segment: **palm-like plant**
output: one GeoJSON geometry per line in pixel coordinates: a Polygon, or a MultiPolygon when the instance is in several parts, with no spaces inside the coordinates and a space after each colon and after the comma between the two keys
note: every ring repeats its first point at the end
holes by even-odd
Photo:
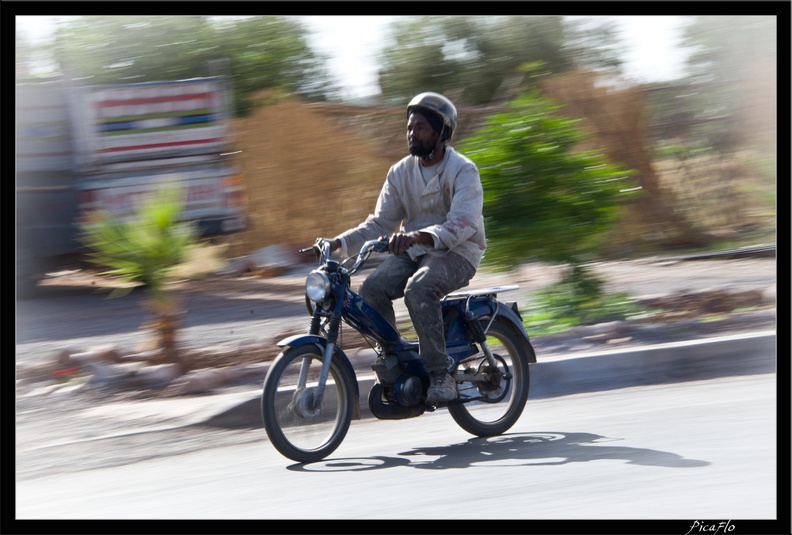
{"type": "Polygon", "coordinates": [[[154,317],[152,324],[157,335],[157,349],[161,351],[161,361],[176,364],[183,373],[186,368],[178,352],[176,341],[176,333],[182,312],[180,302],[172,288],[174,269],[183,263],[193,249],[199,247],[197,227],[191,223],[178,221],[183,205],[183,197],[181,189],[171,184],[163,184],[152,197],[143,199],[136,207],[135,216],[130,219],[122,219],[107,213],[97,213],[82,225],[84,242],[90,250],[89,260],[104,268],[101,275],[132,284],[112,290],[111,297],[126,295],[135,286],[143,286],[148,296],[146,307],[154,317]]]}

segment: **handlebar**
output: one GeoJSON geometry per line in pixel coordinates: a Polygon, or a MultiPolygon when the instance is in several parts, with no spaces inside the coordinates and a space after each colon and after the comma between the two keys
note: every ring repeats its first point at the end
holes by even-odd
{"type": "MultiPolygon", "coordinates": [[[[371,252],[388,252],[389,240],[389,236],[383,236],[375,240],[369,240],[364,243],[356,256],[354,265],[349,269],[352,274],[367,260],[371,252]]],[[[331,242],[323,238],[317,238],[313,246],[299,250],[300,253],[314,252],[315,256],[320,259],[325,263],[329,262],[331,242]]],[[[348,260],[354,257],[349,257],[348,260]]]]}
{"type": "Polygon", "coordinates": [[[389,248],[389,237],[383,236],[376,240],[372,240],[365,242],[361,249],[361,253],[370,243],[371,247],[371,250],[375,252],[388,252],[389,248]]]}
{"type": "Polygon", "coordinates": [[[304,253],[313,252],[316,257],[321,259],[325,262],[329,259],[330,255],[331,242],[321,237],[316,239],[315,243],[310,247],[301,249],[297,252],[304,253]]]}
{"type": "Polygon", "coordinates": [[[387,236],[383,236],[375,240],[367,240],[362,246],[357,256],[354,265],[349,269],[350,273],[355,273],[366,261],[372,252],[388,252],[388,247],[389,239],[387,236]]]}

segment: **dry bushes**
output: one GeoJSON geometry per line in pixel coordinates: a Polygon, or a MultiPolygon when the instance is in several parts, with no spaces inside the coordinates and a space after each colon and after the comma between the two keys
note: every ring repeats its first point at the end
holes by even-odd
{"type": "Polygon", "coordinates": [[[334,235],[362,221],[373,209],[378,194],[393,159],[382,155],[380,148],[353,129],[336,124],[317,111],[293,97],[281,97],[274,93],[266,92],[259,95],[261,107],[249,117],[236,120],[234,127],[237,147],[242,151],[238,162],[246,182],[249,222],[249,228],[234,238],[232,256],[243,255],[266,246],[280,244],[308,245],[318,236],[334,235]]]}
{"type": "MultiPolygon", "coordinates": [[[[250,117],[236,120],[234,128],[241,155],[239,160],[247,188],[250,228],[233,238],[231,254],[238,257],[267,246],[282,244],[301,246],[311,244],[317,236],[332,236],[362,221],[372,211],[389,167],[406,154],[404,107],[384,108],[325,103],[311,104],[272,92],[262,92],[258,97],[261,105],[250,117]]],[[[580,72],[546,81],[545,94],[564,105],[560,114],[578,118],[594,138],[586,148],[599,147],[610,161],[638,172],[635,178],[645,195],[628,208],[611,236],[608,254],[631,254],[645,246],[654,251],[657,246],[702,246],[743,223],[742,213],[745,166],[722,161],[717,166],[677,168],[655,162],[647,134],[649,127],[643,92],[637,87],[615,89],[598,85],[596,75],[580,72]]],[[[495,109],[459,108],[460,127],[454,136],[454,144],[474,132],[495,109]]]]}
{"type": "MultiPolygon", "coordinates": [[[[405,108],[365,107],[341,104],[310,104],[293,97],[286,97],[267,90],[257,96],[260,107],[249,117],[235,120],[236,146],[242,151],[238,160],[247,185],[249,228],[233,238],[230,255],[241,256],[270,245],[286,244],[300,246],[309,245],[318,236],[332,236],[357,224],[373,211],[380,190],[390,166],[407,154],[405,108]]],[[[488,111],[459,109],[460,127],[454,139],[461,139],[480,125],[488,111]]]]}
{"type": "Polygon", "coordinates": [[[638,172],[633,178],[640,186],[644,194],[629,207],[613,236],[612,243],[614,247],[626,249],[642,241],[691,246],[706,244],[709,238],[687,219],[674,211],[674,200],[670,191],[663,185],[654,165],[653,151],[649,141],[649,121],[645,99],[639,87],[634,86],[620,89],[599,85],[597,73],[577,72],[553,78],[544,83],[544,90],[555,100],[563,104],[561,112],[565,116],[582,118],[582,125],[593,137],[584,149],[599,148],[610,162],[638,172]]]}
{"type": "Polygon", "coordinates": [[[666,246],[700,247],[724,238],[735,236],[746,229],[766,227],[773,224],[774,218],[766,214],[774,207],[764,199],[770,189],[753,164],[766,155],[767,140],[776,137],[772,118],[774,94],[768,92],[766,83],[760,86],[765,90],[746,90],[744,101],[737,114],[742,119],[740,135],[744,138],[740,146],[750,146],[753,150],[713,157],[656,161],[649,134],[650,127],[645,92],[638,86],[616,89],[598,85],[596,73],[577,72],[546,81],[544,88],[548,95],[564,105],[561,114],[583,118],[582,124],[593,136],[592,143],[601,149],[609,161],[637,171],[636,178],[644,193],[641,199],[631,205],[611,235],[611,252],[631,252],[645,245],[651,250],[666,246]]]}

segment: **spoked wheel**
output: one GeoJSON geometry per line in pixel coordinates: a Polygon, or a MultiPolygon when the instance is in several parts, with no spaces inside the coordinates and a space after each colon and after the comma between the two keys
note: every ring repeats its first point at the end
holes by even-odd
{"type": "Polygon", "coordinates": [[[321,403],[317,403],[317,385],[324,357],[319,347],[311,345],[289,349],[278,356],[270,367],[264,382],[262,397],[262,416],[265,430],[273,445],[282,455],[299,462],[316,462],[331,454],[340,445],[348,431],[353,413],[353,385],[348,373],[333,358],[321,403]]]}
{"type": "MultiPolygon", "coordinates": [[[[529,384],[529,357],[525,352],[517,334],[511,330],[507,323],[496,318],[487,333],[487,343],[496,359],[497,366],[490,365],[483,353],[460,364],[458,374],[463,373],[472,379],[458,383],[459,399],[478,398],[477,401],[449,404],[447,409],[458,425],[471,434],[478,436],[491,436],[504,433],[517,422],[527,401],[529,384]]],[[[487,317],[481,321],[484,328],[489,322],[487,317]]]]}

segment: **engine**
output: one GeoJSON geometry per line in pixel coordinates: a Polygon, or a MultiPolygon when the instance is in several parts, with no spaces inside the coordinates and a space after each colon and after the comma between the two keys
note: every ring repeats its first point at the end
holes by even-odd
{"type": "Polygon", "coordinates": [[[380,419],[403,419],[421,415],[425,411],[425,406],[422,402],[425,397],[425,386],[419,377],[403,372],[398,359],[395,355],[386,355],[371,366],[378,378],[378,382],[373,386],[369,396],[369,406],[374,416],[380,419]]]}

